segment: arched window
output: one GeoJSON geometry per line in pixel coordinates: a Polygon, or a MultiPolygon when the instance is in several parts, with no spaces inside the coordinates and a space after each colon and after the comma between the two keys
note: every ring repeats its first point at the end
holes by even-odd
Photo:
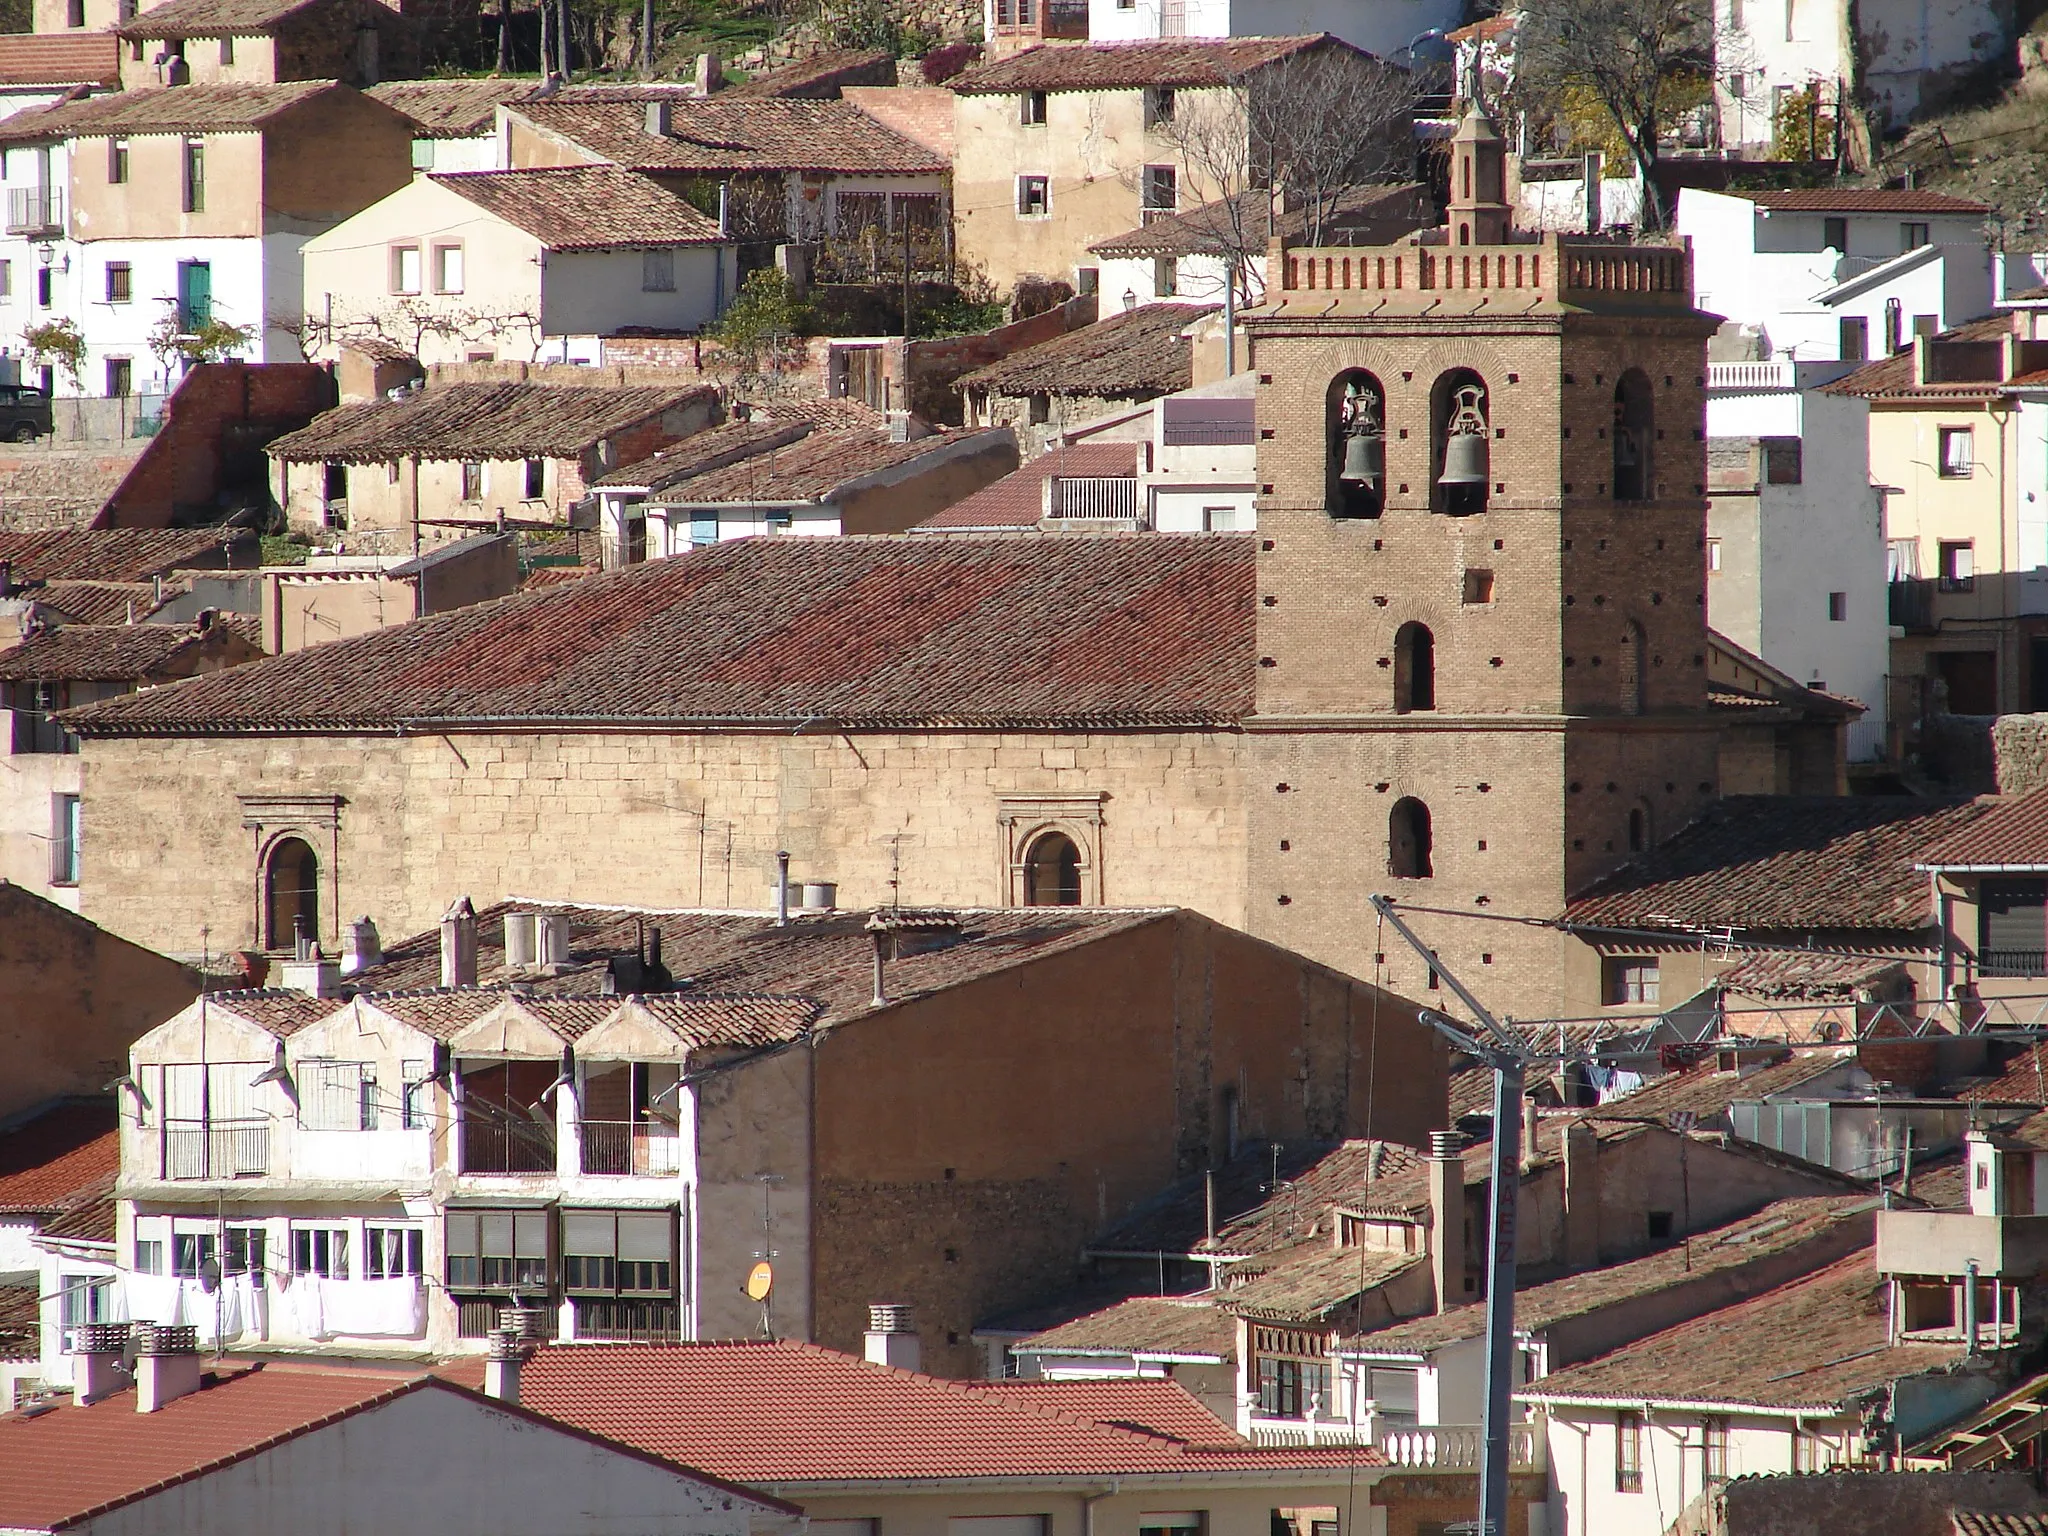
{"type": "Polygon", "coordinates": [[[1432,631],[1422,623],[1410,621],[1399,628],[1395,640],[1394,678],[1396,712],[1429,711],[1435,709],[1434,668],[1434,644],[1432,631]]]}
{"type": "Polygon", "coordinates": [[[1405,797],[1396,802],[1390,813],[1388,873],[1395,878],[1412,879],[1429,878],[1433,875],[1431,818],[1427,806],[1417,798],[1405,797]]]}
{"type": "Polygon", "coordinates": [[[1486,510],[1490,472],[1490,397],[1484,381],[1475,371],[1460,368],[1445,372],[1432,387],[1432,467],[1431,510],[1454,515],[1469,515],[1486,510]]]}
{"type": "Polygon", "coordinates": [[[1378,518],[1385,504],[1385,392],[1376,377],[1362,370],[1349,370],[1332,381],[1326,400],[1326,509],[1333,518],[1378,518]]]}
{"type": "Polygon", "coordinates": [[[318,918],[318,859],[309,845],[297,837],[283,837],[272,847],[265,866],[264,889],[265,945],[270,951],[292,950],[301,918],[308,937],[317,939],[320,930],[318,918]]]}
{"type": "Polygon", "coordinates": [[[1624,501],[1650,500],[1653,496],[1654,397],[1648,377],[1639,369],[1628,369],[1618,381],[1615,389],[1612,434],[1612,492],[1614,499],[1624,501]]]}
{"type": "Polygon", "coordinates": [[[1027,851],[1025,861],[1025,904],[1031,906],[1079,906],[1082,898],[1081,861],[1079,850],[1071,838],[1057,831],[1048,831],[1036,838],[1027,851]]]}
{"type": "Polygon", "coordinates": [[[1627,849],[1632,854],[1642,853],[1649,848],[1651,840],[1649,812],[1645,805],[1639,804],[1629,809],[1627,824],[1627,849]]]}
{"type": "Polygon", "coordinates": [[[1642,625],[1632,620],[1627,623],[1621,639],[1617,669],[1621,712],[1630,715],[1641,714],[1643,707],[1643,656],[1646,642],[1642,625]]]}

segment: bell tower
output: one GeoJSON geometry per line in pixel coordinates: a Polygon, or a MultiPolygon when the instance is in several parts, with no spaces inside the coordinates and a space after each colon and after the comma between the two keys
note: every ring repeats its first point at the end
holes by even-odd
{"type": "Polygon", "coordinates": [[[1370,894],[1435,909],[1424,924],[1446,962],[1523,1018],[1584,1004],[1599,982],[1561,970],[1594,961],[1556,931],[1517,919],[1556,919],[1571,894],[1688,821],[1716,792],[1719,725],[1707,708],[1704,579],[1706,341],[1717,321],[1694,308],[1688,249],[1518,235],[1508,226],[1499,135],[1475,107],[1453,140],[1453,196],[1447,228],[1386,248],[1273,248],[1266,302],[1243,317],[1259,388],[1258,699],[1249,727],[1247,920],[1254,931],[1416,998],[1429,998],[1435,979],[1400,946],[1376,941],[1370,894]]]}

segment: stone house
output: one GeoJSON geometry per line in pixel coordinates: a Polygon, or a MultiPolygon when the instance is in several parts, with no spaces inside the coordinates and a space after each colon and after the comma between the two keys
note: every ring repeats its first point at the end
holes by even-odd
{"type": "Polygon", "coordinates": [[[412,550],[474,532],[508,527],[565,529],[594,482],[612,468],[641,458],[710,424],[718,408],[710,388],[460,382],[428,385],[400,396],[344,404],[269,445],[275,499],[295,527],[344,531],[357,551],[412,550]]]}
{"type": "Polygon", "coordinates": [[[1015,432],[1026,459],[1037,457],[1058,433],[1116,409],[1188,389],[1194,382],[1193,345],[1186,332],[1214,309],[1211,305],[1187,303],[1154,303],[1114,312],[1092,324],[1024,349],[963,375],[959,381],[970,426],[1007,426],[1015,432]]]}
{"type": "Polygon", "coordinates": [[[737,287],[736,250],[713,222],[655,181],[610,165],[592,165],[537,170],[430,173],[306,243],[304,254],[304,313],[322,317],[308,348],[323,353],[360,335],[400,345],[425,366],[507,359],[533,362],[596,363],[602,338],[620,330],[699,331],[719,316],[737,287]]]}
{"type": "MultiPolygon", "coordinates": [[[[460,902],[439,930],[380,950],[368,920],[350,926],[342,960],[283,960],[285,990],[211,993],[135,1043],[122,1119],[121,1250],[131,1316],[216,1328],[197,1273],[224,1230],[239,1306],[222,1332],[322,1349],[476,1350],[515,1296],[563,1338],[739,1338],[756,1332],[857,1346],[870,1298],[886,1293],[913,1307],[930,1364],[969,1375],[980,1355],[967,1336],[976,1318],[1068,1283],[1087,1231],[1217,1155],[1226,1120],[1243,1134],[1324,1141],[1367,1119],[1414,1138],[1442,1119],[1443,1052],[1406,1004],[1184,910],[836,913],[819,900],[792,916],[510,902],[476,915],[460,902]],[[741,1283],[769,1248],[775,1285],[764,1306],[741,1283]],[[1182,973],[1208,978],[1199,997],[1172,980],[1182,973]]],[[[271,867],[266,918],[273,932],[324,931],[336,895],[288,808],[274,795],[256,807],[271,867]]]]}
{"type": "Polygon", "coordinates": [[[419,71],[419,21],[380,0],[168,0],[121,20],[114,30],[122,45],[122,88],[131,91],[163,86],[330,80],[361,88],[419,71]]]}
{"type": "Polygon", "coordinates": [[[8,167],[29,179],[11,183],[10,195],[35,214],[10,223],[24,274],[33,273],[35,323],[64,318],[74,322],[86,341],[79,380],[59,378],[59,393],[167,393],[183,373],[151,344],[166,325],[186,334],[212,322],[245,327],[250,337],[230,355],[257,362],[298,362],[301,319],[300,251],[308,239],[405,185],[411,178],[411,122],[342,83],[314,80],[272,84],[228,83],[122,91],[17,114],[0,124],[8,167]]]}
{"type": "Polygon", "coordinates": [[[488,77],[472,78],[391,79],[367,88],[364,94],[405,114],[414,124],[413,164],[417,171],[448,173],[506,169],[501,158],[497,119],[497,107],[537,99],[543,90],[543,82],[534,78],[488,77]]]}
{"type": "Polygon", "coordinates": [[[546,100],[506,104],[499,109],[501,161],[512,168],[608,163],[646,174],[703,208],[716,210],[724,199],[726,228],[744,249],[746,269],[767,264],[775,245],[856,238],[871,230],[893,254],[907,229],[942,241],[952,222],[951,165],[944,156],[842,100],[690,98],[659,92],[593,88],[562,91],[546,100]]]}
{"type": "Polygon", "coordinates": [[[70,624],[32,634],[0,652],[0,716],[9,726],[0,747],[8,772],[0,782],[0,877],[76,910],[82,829],[87,816],[77,739],[64,729],[57,716],[67,708],[234,666],[264,654],[254,635],[232,622],[206,613],[194,624],[70,624]]]}

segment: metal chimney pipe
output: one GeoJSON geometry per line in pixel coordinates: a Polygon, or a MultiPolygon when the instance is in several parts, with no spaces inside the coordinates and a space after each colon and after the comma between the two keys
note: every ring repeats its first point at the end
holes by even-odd
{"type": "Polygon", "coordinates": [[[891,942],[890,931],[878,913],[872,915],[865,926],[871,937],[873,945],[872,1005],[878,1007],[886,1005],[888,1001],[886,986],[886,963],[891,942]]]}
{"type": "Polygon", "coordinates": [[[1979,1340],[1979,1315],[1977,1287],[1978,1277],[1978,1263],[1973,1259],[1966,1262],[1963,1320],[1967,1356],[1974,1357],[1978,1354],[1979,1340]]]}
{"type": "Polygon", "coordinates": [[[776,921],[778,926],[787,927],[789,919],[789,891],[790,853],[786,850],[779,850],[777,854],[778,870],[776,889],[776,921]]]}

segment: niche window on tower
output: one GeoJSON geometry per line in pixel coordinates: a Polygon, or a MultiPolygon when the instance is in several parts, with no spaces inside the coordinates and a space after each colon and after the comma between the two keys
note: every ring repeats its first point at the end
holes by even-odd
{"type": "Polygon", "coordinates": [[[1432,631],[1422,623],[1410,621],[1402,625],[1396,633],[1394,679],[1396,712],[1432,711],[1435,707],[1434,669],[1434,644],[1432,631]]]}
{"type": "Polygon", "coordinates": [[[1651,467],[1652,458],[1654,398],[1649,379],[1638,369],[1628,369],[1620,378],[1615,389],[1612,440],[1612,485],[1614,500],[1637,501],[1652,499],[1654,489],[1651,467]]]}
{"type": "Polygon", "coordinates": [[[1470,515],[1487,510],[1490,472],[1490,433],[1489,396],[1484,380],[1470,369],[1453,369],[1439,377],[1432,390],[1433,477],[1431,510],[1452,515],[1470,515]]]}
{"type": "Polygon", "coordinates": [[[1404,797],[1395,803],[1389,816],[1389,843],[1388,874],[1400,879],[1425,879],[1433,876],[1431,819],[1427,805],[1414,797],[1404,797]]]}
{"type": "Polygon", "coordinates": [[[1362,370],[1352,370],[1338,376],[1330,386],[1326,405],[1327,467],[1326,506],[1332,518],[1378,518],[1384,506],[1385,456],[1385,393],[1375,376],[1362,370]]]}
{"type": "Polygon", "coordinates": [[[1072,839],[1057,831],[1047,831],[1032,842],[1025,858],[1025,904],[1031,906],[1079,906],[1082,899],[1081,861],[1079,850],[1072,839]]]}

